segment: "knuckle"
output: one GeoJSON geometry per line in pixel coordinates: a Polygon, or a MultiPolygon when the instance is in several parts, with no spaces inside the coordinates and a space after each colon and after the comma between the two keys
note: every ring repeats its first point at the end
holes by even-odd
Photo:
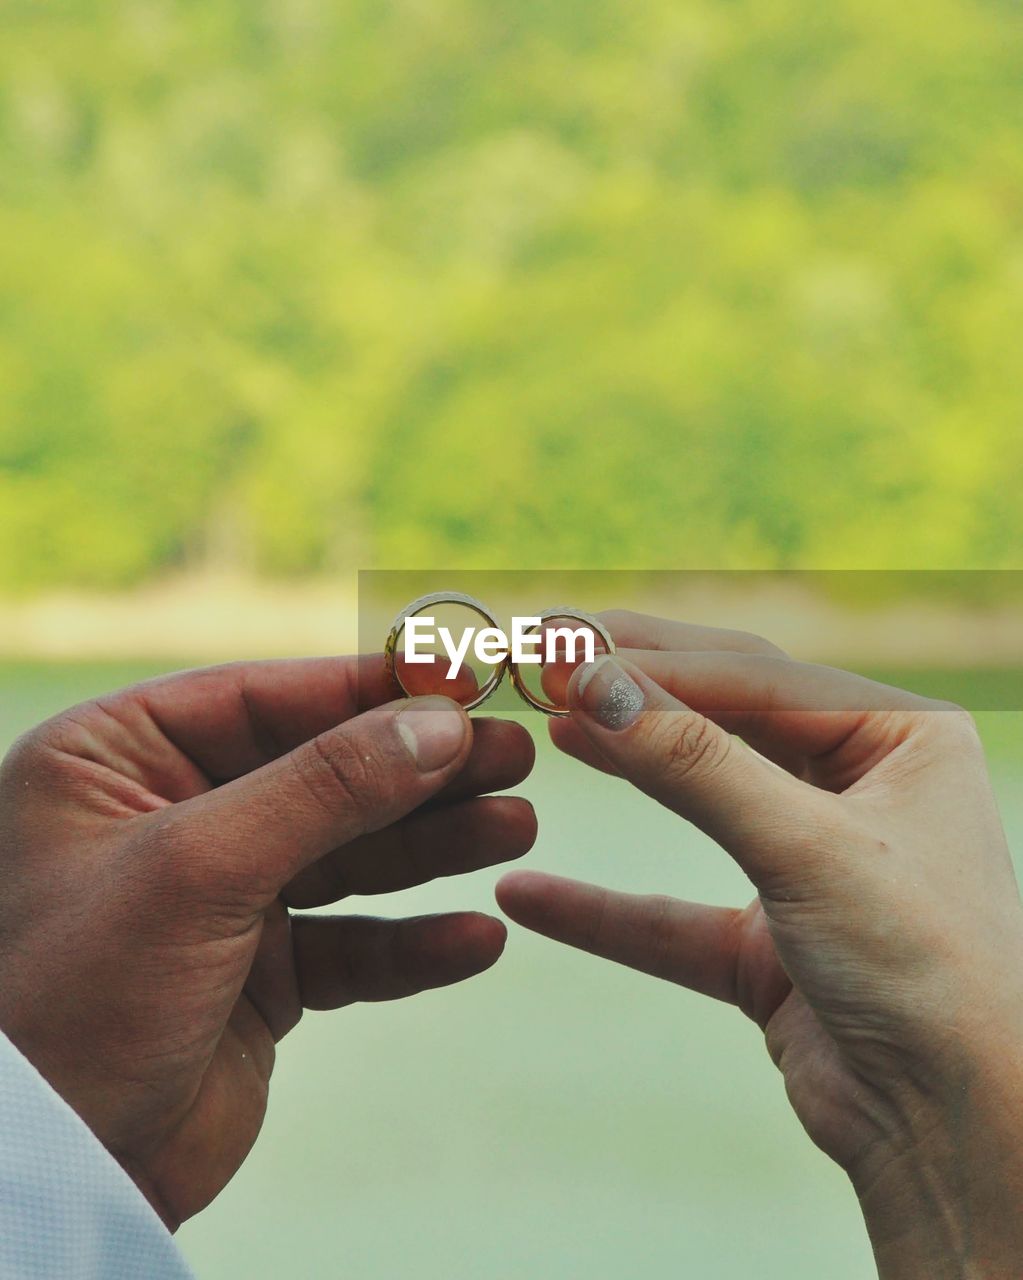
{"type": "Polygon", "coordinates": [[[690,775],[695,772],[707,773],[721,766],[731,747],[731,738],[705,717],[694,712],[674,718],[659,731],[668,770],[677,777],[690,775]]]}
{"type": "Polygon", "coordinates": [[[603,610],[597,615],[614,637],[622,633],[631,633],[639,629],[639,624],[650,621],[634,610],[620,609],[603,610]]]}
{"type": "Polygon", "coordinates": [[[295,763],[300,781],[313,800],[334,817],[340,812],[360,814],[372,809],[385,789],[384,770],[374,753],[363,749],[346,733],[331,733],[313,739],[308,750],[296,754],[295,763]]]}
{"type": "Polygon", "coordinates": [[[5,765],[12,770],[22,771],[34,768],[63,752],[69,752],[73,745],[70,713],[63,713],[30,729],[15,740],[5,756],[5,765]]]}
{"type": "Polygon", "coordinates": [[[92,778],[95,766],[80,750],[81,744],[75,739],[75,726],[68,717],[61,716],[34,728],[17,739],[4,757],[0,773],[6,782],[55,796],[73,794],[83,788],[92,778]]]}
{"type": "Polygon", "coordinates": [[[788,659],[788,654],[776,644],[757,634],[740,630],[724,632],[736,652],[759,656],[788,659]]]}
{"type": "Polygon", "coordinates": [[[6,753],[0,766],[0,776],[11,782],[30,776],[35,761],[41,750],[38,738],[38,730],[34,730],[19,737],[10,747],[6,753]]]}
{"type": "Polygon", "coordinates": [[[950,702],[936,704],[933,718],[935,726],[940,733],[958,744],[980,746],[981,739],[975,718],[967,709],[960,705],[950,702]]]}
{"type": "Polygon", "coordinates": [[[928,701],[907,719],[907,734],[916,734],[922,746],[927,747],[932,755],[961,754],[983,754],[983,747],[978,726],[972,714],[961,705],[950,702],[934,700],[928,701]]]}

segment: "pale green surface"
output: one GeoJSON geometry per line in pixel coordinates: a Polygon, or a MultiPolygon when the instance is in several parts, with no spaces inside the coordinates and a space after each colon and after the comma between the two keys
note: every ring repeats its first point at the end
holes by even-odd
{"type": "MultiPolygon", "coordinates": [[[[635,1280],[663,1275],[768,1280],[859,1280],[872,1274],[868,1248],[844,1177],[813,1148],[788,1110],[779,1080],[752,1025],[728,1008],[514,930],[501,965],[473,983],[399,1003],[310,1016],[280,1048],[269,1119],[253,1157],[215,1205],[181,1232],[181,1244],[203,1280],[274,1277],[445,1280],[519,1280],[635,1280]]],[[[542,746],[536,773],[523,789],[537,805],[543,835],[527,863],[639,890],[661,890],[708,901],[741,902],[748,896],[741,875],[711,844],[619,783],[596,778],[542,746]]],[[[0,667],[0,743],[79,696],[135,678],[142,669],[0,667]]],[[[1023,848],[1023,715],[982,717],[1007,826],[1023,848]]],[[[489,905],[496,870],[450,880],[354,909],[399,912],[489,905]]]]}

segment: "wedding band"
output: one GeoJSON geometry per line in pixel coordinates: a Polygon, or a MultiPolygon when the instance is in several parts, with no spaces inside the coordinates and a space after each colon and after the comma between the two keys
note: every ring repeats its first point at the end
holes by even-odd
{"type": "MultiPolygon", "coordinates": [[[[577,609],[566,606],[557,606],[543,611],[539,616],[539,623],[527,630],[526,634],[541,629],[545,621],[563,618],[582,622],[600,636],[606,647],[607,653],[612,654],[616,653],[616,647],[610,633],[596,617],[577,609]]],[[[568,717],[571,713],[569,707],[563,707],[533,694],[528,688],[516,664],[509,659],[508,666],[512,682],[518,693],[529,705],[551,717],[568,717]]]]}
{"type": "MultiPolygon", "coordinates": [[[[482,603],[469,595],[457,592],[436,592],[419,597],[403,609],[392,623],[384,648],[385,667],[393,682],[404,696],[414,696],[403,683],[397,669],[396,656],[398,643],[407,619],[420,613],[429,607],[444,604],[454,604],[470,609],[483,618],[488,626],[497,628],[497,623],[482,603]]],[[[466,712],[474,709],[487,700],[502,681],[508,664],[507,656],[495,666],[493,673],[470,702],[461,704],[466,712]]]]}
{"type": "MultiPolygon", "coordinates": [[[[450,591],[432,593],[419,597],[404,608],[393,621],[384,646],[385,667],[393,683],[403,696],[414,696],[402,681],[397,668],[397,651],[400,638],[408,619],[433,606],[454,604],[474,611],[489,627],[500,630],[493,616],[480,601],[464,593],[450,591]]],[[[492,674],[469,703],[461,704],[466,711],[473,710],[487,700],[499,685],[507,669],[518,694],[527,704],[551,717],[568,717],[571,710],[533,694],[526,684],[517,664],[512,660],[509,652],[495,666],[492,674]]],[[[594,616],[570,606],[557,606],[543,611],[535,624],[526,631],[526,635],[542,629],[544,623],[557,618],[581,622],[600,636],[609,655],[615,653],[616,647],[608,629],[594,616]]]]}

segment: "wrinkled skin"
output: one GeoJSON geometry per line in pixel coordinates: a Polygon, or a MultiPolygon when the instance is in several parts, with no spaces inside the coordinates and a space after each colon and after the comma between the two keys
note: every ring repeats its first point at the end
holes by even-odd
{"type": "Polygon", "coordinates": [[[656,897],[636,897],[531,872],[512,872],[499,883],[498,901],[514,920],[554,938],[734,1004],[759,1023],[795,1111],[814,1141],[847,1171],[860,1198],[882,1277],[1016,1277],[1023,1272],[1023,911],[975,726],[964,711],[830,669],[795,663],[760,638],[620,612],[603,616],[620,646],[621,664],[546,675],[553,697],[567,684],[572,718],[551,725],[556,745],[591,766],[622,777],[711,835],[743,867],[757,892],[750,906],[728,909],[656,897]]]}
{"type": "Polygon", "coordinates": [[[505,926],[489,917],[467,912],[397,921],[355,916],[306,916],[290,912],[360,894],[384,892],[521,855],[533,841],[536,823],[527,801],[482,794],[521,782],[533,763],[533,745],[518,725],[469,720],[455,702],[437,698],[395,702],[379,657],[234,665],[157,680],[84,704],[44,724],[15,745],[0,771],[0,1026],[125,1166],[171,1229],[210,1202],[245,1159],[264,1117],[276,1041],[296,1025],[304,1008],[331,1009],[356,1001],[391,999],[472,976],[491,965],[503,950],[505,926]],[[446,761],[422,770],[396,717],[412,704],[447,719],[446,761]]]}

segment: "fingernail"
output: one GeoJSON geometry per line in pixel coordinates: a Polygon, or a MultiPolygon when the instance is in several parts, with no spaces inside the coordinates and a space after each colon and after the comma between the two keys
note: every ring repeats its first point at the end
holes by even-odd
{"type": "Polygon", "coordinates": [[[466,734],[464,714],[447,698],[440,696],[425,696],[413,699],[396,717],[397,730],[421,773],[432,772],[448,764],[459,754],[466,734]]]}
{"type": "Polygon", "coordinates": [[[630,726],[638,717],[644,706],[644,698],[641,688],[611,655],[603,655],[583,671],[577,687],[577,695],[583,709],[603,727],[613,730],[622,730],[630,726]]]}

